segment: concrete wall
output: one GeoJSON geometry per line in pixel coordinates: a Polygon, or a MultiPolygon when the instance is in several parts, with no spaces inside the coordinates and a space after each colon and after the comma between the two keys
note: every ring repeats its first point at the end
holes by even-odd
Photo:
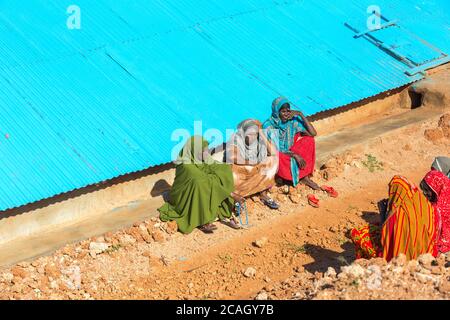
{"type": "Polygon", "coordinates": [[[408,93],[408,88],[406,88],[395,94],[385,96],[383,95],[369,99],[370,102],[365,104],[340,113],[331,117],[316,121],[314,121],[314,125],[320,136],[327,135],[347,128],[362,125],[377,120],[373,118],[379,117],[386,113],[400,113],[411,108],[411,102],[408,93]]]}
{"type": "Polygon", "coordinates": [[[155,174],[151,174],[128,181],[121,182],[79,195],[74,195],[70,198],[64,197],[58,202],[46,205],[36,209],[27,207],[0,215],[1,218],[0,223],[0,244],[23,237],[27,237],[33,234],[49,231],[56,226],[67,225],[77,223],[101,215],[107,216],[109,212],[121,207],[127,206],[132,202],[137,202],[152,199],[163,204],[162,191],[167,190],[167,186],[172,184],[175,174],[174,170],[167,170],[163,172],[155,174]]]}

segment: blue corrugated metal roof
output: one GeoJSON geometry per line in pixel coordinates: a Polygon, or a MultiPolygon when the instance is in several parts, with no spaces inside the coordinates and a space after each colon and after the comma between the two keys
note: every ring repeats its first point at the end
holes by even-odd
{"type": "MultiPolygon", "coordinates": [[[[33,0],[22,2],[3,0],[0,4],[0,140],[0,210],[5,210],[170,161],[172,149],[176,143],[170,140],[173,130],[179,128],[193,129],[194,120],[202,120],[204,130],[233,128],[242,118],[255,117],[263,120],[269,116],[271,100],[279,95],[286,95],[309,115],[357,101],[420,79],[421,75],[409,76],[404,73],[409,67],[376,47],[363,37],[354,39],[355,32],[343,25],[348,23],[362,32],[365,28],[369,1],[349,0],[304,1],[296,0],[150,0],[76,0],[81,12],[81,30],[70,30],[66,28],[67,8],[73,0],[33,0]]],[[[435,58],[436,52],[411,40],[411,33],[431,43],[444,52],[450,52],[449,4],[447,0],[379,1],[383,16],[399,20],[397,28],[377,31],[377,37],[400,53],[419,62],[435,58]]]]}

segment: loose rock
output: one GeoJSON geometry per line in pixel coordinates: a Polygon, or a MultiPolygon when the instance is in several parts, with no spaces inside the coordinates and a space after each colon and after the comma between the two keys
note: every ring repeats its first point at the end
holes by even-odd
{"type": "Polygon", "coordinates": [[[248,267],[244,272],[244,276],[248,278],[252,278],[256,276],[256,272],[257,272],[255,268],[251,267],[248,267]]]}
{"type": "Polygon", "coordinates": [[[268,240],[267,236],[257,240],[253,242],[253,245],[258,248],[262,248],[267,244],[268,240]]]}

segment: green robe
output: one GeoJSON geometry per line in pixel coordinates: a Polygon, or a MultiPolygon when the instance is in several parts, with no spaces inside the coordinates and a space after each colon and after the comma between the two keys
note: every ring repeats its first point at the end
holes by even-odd
{"type": "Polygon", "coordinates": [[[197,160],[194,154],[193,142],[199,143],[202,147],[209,145],[200,137],[194,135],[186,144],[181,153],[177,163],[175,180],[169,195],[169,202],[164,204],[159,210],[161,221],[177,221],[179,231],[186,234],[191,232],[198,227],[213,222],[218,218],[222,219],[231,217],[233,204],[233,200],[230,195],[234,189],[234,184],[231,166],[227,164],[218,163],[209,158],[202,161],[197,160]]]}

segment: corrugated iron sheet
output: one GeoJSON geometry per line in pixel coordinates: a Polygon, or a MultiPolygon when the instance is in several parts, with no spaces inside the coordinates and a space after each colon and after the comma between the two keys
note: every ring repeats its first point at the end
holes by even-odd
{"type": "MultiPolygon", "coordinates": [[[[364,29],[369,1],[345,0],[308,1],[294,0],[275,1],[269,0],[120,0],[76,0],[81,12],[81,30],[70,30],[66,28],[67,8],[74,1],[58,0],[33,0],[22,2],[3,0],[0,4],[0,182],[0,211],[16,207],[129,173],[171,161],[172,150],[180,141],[172,141],[172,133],[177,127],[193,131],[194,120],[203,120],[203,128],[232,129],[242,118],[253,117],[265,120],[270,114],[270,103],[277,95],[286,95],[308,115],[351,103],[420,79],[421,75],[410,77],[405,74],[407,66],[361,38],[355,39],[353,31],[343,25],[347,22],[364,29]]],[[[449,52],[449,2],[444,0],[422,1],[383,1],[378,1],[386,17],[399,20],[402,28],[423,38],[445,52],[449,52]]],[[[435,51],[407,41],[401,52],[419,61],[433,59],[435,51]]],[[[385,34],[377,34],[388,43],[400,44],[408,38],[405,34],[386,29],[385,34]]]]}

